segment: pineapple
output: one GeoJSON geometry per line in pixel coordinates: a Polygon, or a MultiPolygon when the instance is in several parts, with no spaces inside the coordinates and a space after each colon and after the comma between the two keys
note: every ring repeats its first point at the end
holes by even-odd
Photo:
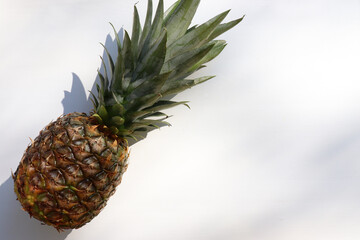
{"type": "Polygon", "coordinates": [[[33,217],[59,230],[79,228],[93,219],[102,210],[120,182],[128,164],[129,150],[128,140],[145,136],[148,131],[170,124],[164,121],[169,117],[162,111],[179,105],[187,105],[185,101],[176,102],[169,100],[173,96],[187,89],[211,79],[212,75],[193,79],[187,77],[204,67],[206,63],[213,59],[224,49],[226,41],[213,39],[238,24],[244,17],[227,23],[222,23],[229,11],[223,12],[201,25],[188,28],[201,0],[178,0],[164,13],[163,0],[160,0],[153,19],[152,14],[152,1],[148,0],[148,7],[144,26],[141,27],[138,11],[135,5],[131,38],[125,30],[124,37],[121,41],[115,30],[118,54],[116,61],[113,60],[105,46],[109,69],[102,58],[105,73],[98,72],[100,83],[97,87],[97,95],[91,92],[94,109],[88,114],[75,112],[60,117],[46,126],[27,148],[16,171],[13,175],[15,192],[24,210],[33,217]]]}

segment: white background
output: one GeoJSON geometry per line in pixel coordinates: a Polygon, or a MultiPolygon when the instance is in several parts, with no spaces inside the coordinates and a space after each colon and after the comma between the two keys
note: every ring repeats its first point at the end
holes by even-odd
{"type": "MultiPolygon", "coordinates": [[[[246,14],[244,21],[223,36],[229,44],[220,56],[201,71],[201,75],[218,75],[215,79],[178,96],[177,100],[190,100],[192,111],[180,106],[170,111],[172,127],[152,132],[145,141],[141,141],[132,147],[130,166],[121,184],[103,212],[83,228],[58,234],[55,230],[28,217],[15,199],[10,171],[15,169],[29,141],[28,137],[35,138],[41,128],[65,112],[62,103],[66,90],[65,111],[88,111],[91,106],[85,99],[85,91],[92,88],[103,50],[98,42],[104,42],[111,29],[108,22],[131,31],[133,5],[138,0],[0,0],[0,95],[1,107],[0,130],[0,240],[40,239],[66,240],[130,239],[153,240],[165,239],[294,240],[360,240],[360,0],[221,0],[203,0],[193,23],[200,23],[227,9],[232,8],[227,20],[232,20],[246,14]]],[[[140,0],[137,5],[143,20],[146,8],[146,0],[140,0]]],[[[166,8],[174,1],[165,0],[166,8]]]]}

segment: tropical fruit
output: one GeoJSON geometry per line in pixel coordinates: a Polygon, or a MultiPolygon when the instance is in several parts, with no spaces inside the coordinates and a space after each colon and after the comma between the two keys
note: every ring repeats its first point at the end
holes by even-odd
{"type": "Polygon", "coordinates": [[[23,208],[33,217],[59,230],[79,228],[93,219],[103,208],[120,183],[123,174],[126,170],[129,153],[128,139],[137,139],[152,130],[170,124],[165,121],[168,117],[163,110],[188,103],[184,101],[177,102],[169,100],[172,96],[212,78],[208,76],[192,79],[190,75],[203,67],[224,49],[226,41],[214,39],[240,22],[243,18],[226,23],[222,23],[229,11],[223,12],[203,24],[189,27],[199,4],[200,0],[178,0],[164,13],[163,0],[160,0],[153,19],[152,14],[153,8],[151,0],[149,0],[146,18],[142,28],[136,5],[134,9],[133,26],[131,36],[125,30],[123,39],[119,38],[114,28],[117,45],[117,56],[115,61],[105,47],[108,63],[107,65],[102,58],[104,73],[98,72],[100,82],[97,86],[97,93],[91,93],[94,106],[93,111],[88,114],[75,112],[60,117],[46,126],[27,148],[16,171],[13,175],[15,192],[23,208]]]}

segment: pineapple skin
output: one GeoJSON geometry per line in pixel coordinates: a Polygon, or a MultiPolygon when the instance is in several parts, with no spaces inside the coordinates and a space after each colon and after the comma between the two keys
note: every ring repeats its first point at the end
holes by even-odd
{"type": "Polygon", "coordinates": [[[24,210],[28,212],[30,216],[54,227],[58,230],[79,228],[93,219],[105,206],[110,196],[114,194],[116,186],[120,184],[123,173],[127,170],[129,151],[127,140],[114,135],[103,125],[99,125],[96,119],[83,113],[70,113],[47,125],[27,148],[16,171],[13,176],[14,180],[14,190],[24,210]]]}

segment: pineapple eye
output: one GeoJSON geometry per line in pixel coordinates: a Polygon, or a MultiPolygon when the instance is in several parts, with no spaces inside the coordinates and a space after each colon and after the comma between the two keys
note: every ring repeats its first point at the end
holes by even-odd
{"type": "Polygon", "coordinates": [[[77,185],[77,187],[79,190],[83,190],[87,192],[95,192],[96,188],[95,190],[94,184],[88,179],[86,179],[82,181],[77,185]]]}
{"type": "Polygon", "coordinates": [[[100,204],[102,201],[103,203],[103,200],[100,194],[98,193],[96,193],[92,195],[87,199],[88,202],[92,202],[97,203],[99,204],[94,204],[96,205],[100,204]]]}
{"type": "Polygon", "coordinates": [[[97,189],[103,190],[108,184],[109,180],[106,172],[104,171],[102,171],[100,172],[94,176],[93,181],[97,189]]]}
{"type": "Polygon", "coordinates": [[[74,156],[70,147],[66,146],[61,146],[63,147],[60,147],[56,149],[56,153],[61,157],[69,159],[74,159],[74,156]]]}
{"type": "Polygon", "coordinates": [[[55,212],[50,212],[50,213],[46,215],[46,218],[50,220],[50,221],[54,221],[55,222],[62,219],[62,214],[58,212],[53,211],[55,212]]]}
{"type": "Polygon", "coordinates": [[[93,169],[100,169],[100,166],[98,160],[97,161],[96,157],[92,156],[92,157],[87,158],[83,160],[83,163],[87,165],[89,167],[93,169]]]}
{"type": "Polygon", "coordinates": [[[44,188],[45,186],[45,182],[41,174],[40,173],[36,173],[32,178],[30,182],[30,183],[38,188],[44,188]]]}
{"type": "Polygon", "coordinates": [[[73,165],[68,165],[65,169],[66,172],[75,177],[82,177],[83,175],[83,174],[79,165],[75,164],[73,165]]]}
{"type": "Polygon", "coordinates": [[[74,192],[70,189],[65,189],[60,192],[60,193],[66,200],[70,202],[74,202],[78,201],[78,198],[74,192]]]}
{"type": "Polygon", "coordinates": [[[56,169],[49,172],[49,178],[53,180],[56,184],[63,185],[65,185],[65,177],[64,179],[63,175],[60,170],[56,169]]]}

